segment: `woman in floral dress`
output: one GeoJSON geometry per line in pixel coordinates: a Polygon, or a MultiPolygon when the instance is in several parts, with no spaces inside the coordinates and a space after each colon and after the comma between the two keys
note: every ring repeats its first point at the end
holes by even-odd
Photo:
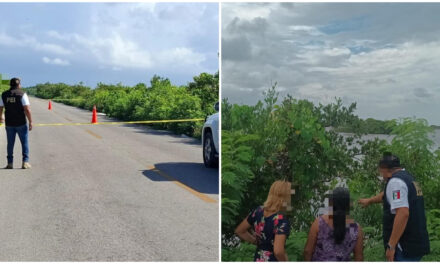
{"type": "Polygon", "coordinates": [[[277,181],[272,184],[266,201],[263,206],[258,207],[249,214],[236,229],[235,232],[242,240],[255,244],[257,246],[253,261],[287,261],[288,259],[285,250],[285,243],[290,233],[290,224],[285,214],[281,213],[283,211],[290,210],[291,196],[291,183],[286,181],[277,181]]]}

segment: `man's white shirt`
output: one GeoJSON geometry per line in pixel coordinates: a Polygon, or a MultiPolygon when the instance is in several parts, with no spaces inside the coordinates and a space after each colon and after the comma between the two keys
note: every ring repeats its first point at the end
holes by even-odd
{"type": "MultiPolygon", "coordinates": [[[[22,97],[21,102],[23,106],[31,105],[30,104],[30,102],[28,97],[26,93],[24,93],[24,95],[22,97]]],[[[2,98],[0,98],[0,107],[4,107],[4,103],[2,98]]]]}
{"type": "MultiPolygon", "coordinates": [[[[399,208],[405,207],[409,208],[408,197],[408,187],[404,181],[398,178],[391,178],[388,183],[386,190],[386,197],[390,205],[390,210],[392,214],[396,214],[396,209],[399,208]]],[[[398,242],[397,246],[402,252],[403,250],[401,246],[398,242]]]]}
{"type": "Polygon", "coordinates": [[[399,208],[405,207],[409,208],[408,197],[408,187],[404,181],[398,178],[391,178],[388,183],[386,190],[386,197],[390,205],[390,210],[392,214],[396,214],[396,209],[399,208]]]}

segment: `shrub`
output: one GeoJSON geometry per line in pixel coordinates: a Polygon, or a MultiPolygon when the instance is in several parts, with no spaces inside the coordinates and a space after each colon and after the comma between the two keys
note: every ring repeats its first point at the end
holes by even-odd
{"type": "MultiPolygon", "coordinates": [[[[126,121],[149,120],[165,120],[184,119],[203,118],[214,112],[213,106],[218,101],[218,73],[213,75],[206,73],[202,73],[201,75],[194,77],[194,81],[189,83],[188,86],[176,86],[171,83],[169,79],[154,76],[151,81],[151,87],[147,87],[144,83],[140,83],[132,87],[120,84],[112,85],[101,83],[94,89],[84,86],[81,82],[77,85],[69,85],[62,83],[53,84],[49,83],[41,84],[27,88],[28,93],[44,99],[50,99],[71,105],[90,110],[96,105],[97,109],[111,117],[126,121]]],[[[179,134],[181,133],[200,138],[201,134],[202,122],[186,122],[182,123],[167,123],[151,125],[152,127],[169,130],[179,134]]]]}

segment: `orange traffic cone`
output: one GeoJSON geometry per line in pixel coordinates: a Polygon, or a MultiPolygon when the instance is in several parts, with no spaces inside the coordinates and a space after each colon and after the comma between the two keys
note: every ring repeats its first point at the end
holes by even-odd
{"type": "Polygon", "coordinates": [[[48,110],[52,110],[52,104],[50,99],[49,101],[48,110]]]}
{"type": "Polygon", "coordinates": [[[92,119],[91,123],[95,124],[95,123],[99,122],[97,120],[97,114],[96,105],[94,105],[92,113],[92,119]]]}

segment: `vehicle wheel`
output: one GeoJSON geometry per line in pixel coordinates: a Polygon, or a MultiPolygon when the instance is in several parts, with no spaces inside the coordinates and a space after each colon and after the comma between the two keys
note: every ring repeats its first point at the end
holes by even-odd
{"type": "Polygon", "coordinates": [[[204,139],[203,146],[203,155],[205,167],[212,168],[218,167],[218,158],[215,157],[215,148],[211,132],[206,132],[204,139]]]}

